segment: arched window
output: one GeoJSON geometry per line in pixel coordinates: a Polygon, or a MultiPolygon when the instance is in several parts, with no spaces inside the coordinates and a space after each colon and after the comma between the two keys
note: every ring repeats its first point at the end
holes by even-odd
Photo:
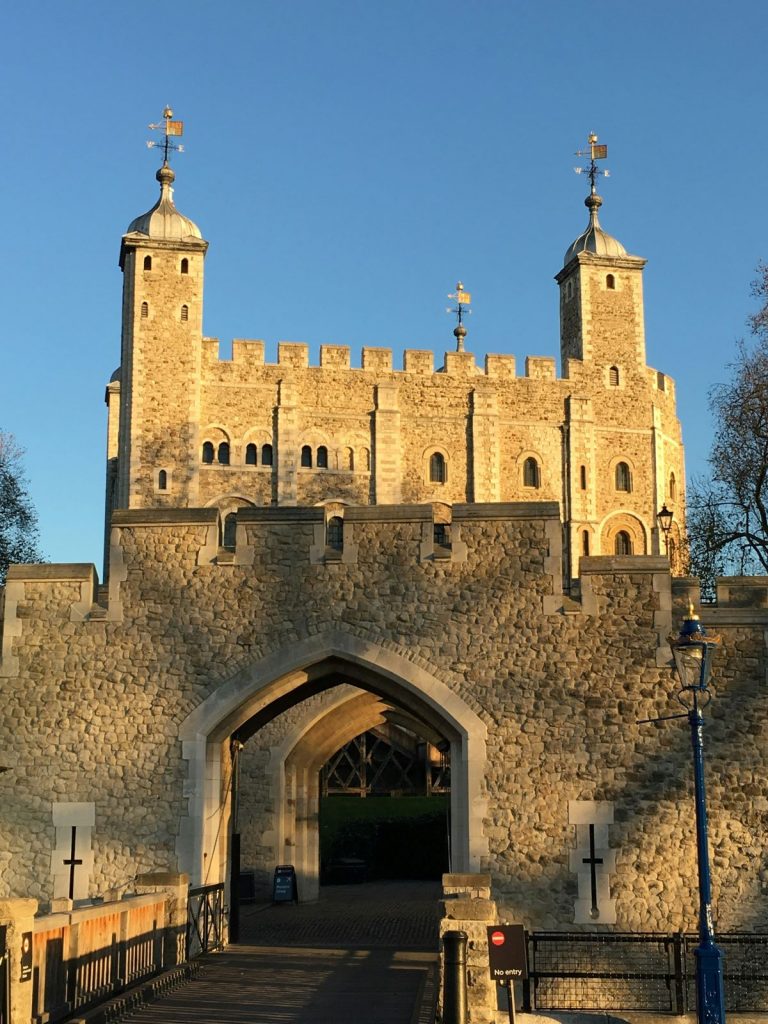
{"type": "Polygon", "coordinates": [[[214,460],[214,446],[212,442],[206,440],[202,447],[202,462],[205,464],[212,464],[214,460]]]}
{"type": "Polygon", "coordinates": [[[610,367],[609,372],[609,385],[613,387],[618,387],[620,382],[620,378],[619,371],[618,367],[614,365],[610,367]]]}
{"type": "Polygon", "coordinates": [[[311,468],[313,463],[312,460],[312,448],[308,445],[304,445],[301,450],[300,465],[304,468],[311,468]]]}
{"type": "Polygon", "coordinates": [[[346,447],[342,449],[342,468],[350,471],[354,469],[354,453],[352,447],[346,447]]]}
{"type": "Polygon", "coordinates": [[[343,548],[343,519],[338,516],[333,516],[328,520],[326,534],[326,538],[327,546],[335,550],[341,551],[343,548]]]}
{"type": "Polygon", "coordinates": [[[316,464],[317,468],[328,469],[328,451],[326,446],[319,446],[317,450],[317,455],[316,464]]]}
{"type": "Polygon", "coordinates": [[[231,512],[226,515],[224,522],[222,546],[228,550],[235,550],[236,544],[236,536],[237,516],[235,512],[231,512]]]}
{"type": "Polygon", "coordinates": [[[617,533],[615,540],[615,555],[632,555],[632,544],[630,536],[626,531],[622,530],[617,533]]]}
{"type": "Polygon", "coordinates": [[[261,455],[261,462],[262,466],[273,466],[273,450],[272,445],[267,443],[262,446],[261,455]]]}
{"type": "Polygon", "coordinates": [[[676,550],[677,550],[674,538],[670,538],[667,545],[667,555],[672,571],[676,568],[677,559],[676,550]]]}
{"type": "Polygon", "coordinates": [[[181,306],[180,316],[181,322],[187,322],[189,318],[189,307],[185,304],[181,306]]]}
{"type": "Polygon", "coordinates": [[[610,290],[615,290],[615,278],[613,274],[608,274],[606,277],[606,288],[610,290]]]}
{"type": "Polygon", "coordinates": [[[435,452],[430,456],[429,465],[429,480],[433,483],[444,483],[446,479],[446,465],[444,456],[439,452],[435,452]]]}
{"type": "Polygon", "coordinates": [[[257,448],[256,444],[251,443],[247,445],[245,455],[245,464],[255,466],[257,465],[257,448]]]}
{"type": "Polygon", "coordinates": [[[361,449],[360,454],[360,458],[361,464],[363,471],[368,472],[370,471],[371,467],[370,450],[366,447],[361,449]]]}
{"type": "Polygon", "coordinates": [[[526,487],[539,488],[540,484],[540,476],[539,465],[536,459],[532,457],[528,457],[525,461],[523,469],[523,485],[526,487]]]}
{"type": "Polygon", "coordinates": [[[230,461],[230,446],[228,442],[221,442],[218,447],[218,451],[217,455],[219,464],[224,465],[229,465],[230,461]]]}
{"type": "Polygon", "coordinates": [[[631,475],[629,465],[625,462],[620,462],[616,465],[615,474],[615,487],[617,491],[631,493],[631,475]]]}
{"type": "Polygon", "coordinates": [[[586,466],[582,465],[580,467],[580,487],[583,491],[587,489],[587,473],[586,466]]]}
{"type": "Polygon", "coordinates": [[[144,257],[143,266],[144,271],[150,271],[152,268],[152,257],[148,255],[144,257]]]}
{"type": "Polygon", "coordinates": [[[145,300],[141,305],[140,311],[140,315],[142,319],[148,318],[148,304],[145,300]]]}
{"type": "Polygon", "coordinates": [[[187,258],[182,258],[180,266],[180,272],[185,275],[189,273],[189,262],[187,258]]]}
{"type": "Polygon", "coordinates": [[[590,536],[588,530],[584,530],[582,533],[582,556],[589,556],[590,552],[590,536]]]}
{"type": "Polygon", "coordinates": [[[668,494],[669,498],[674,500],[676,496],[676,479],[674,473],[670,473],[669,480],[668,490],[668,494]]]}
{"type": "Polygon", "coordinates": [[[447,524],[439,523],[435,523],[433,537],[435,545],[445,547],[450,545],[449,532],[447,524]]]}
{"type": "Polygon", "coordinates": [[[158,474],[158,490],[167,490],[167,470],[161,469],[158,474]]]}

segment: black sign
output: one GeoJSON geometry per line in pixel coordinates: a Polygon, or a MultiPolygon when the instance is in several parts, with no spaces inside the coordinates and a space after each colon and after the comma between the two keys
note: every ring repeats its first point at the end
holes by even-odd
{"type": "Polygon", "coordinates": [[[523,925],[496,925],[487,927],[490,975],[495,981],[504,982],[516,979],[524,979],[528,977],[526,953],[525,931],[523,925]]]}
{"type": "Polygon", "coordinates": [[[275,868],[273,883],[273,902],[298,902],[298,891],[295,870],[293,865],[280,865],[275,868]]]}
{"type": "Polygon", "coordinates": [[[22,933],[20,982],[24,982],[28,981],[32,978],[33,958],[33,934],[31,931],[22,933]]]}

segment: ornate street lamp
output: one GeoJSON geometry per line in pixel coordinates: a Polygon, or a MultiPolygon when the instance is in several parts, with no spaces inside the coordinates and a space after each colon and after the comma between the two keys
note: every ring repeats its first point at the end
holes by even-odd
{"type": "Polygon", "coordinates": [[[699,945],[695,951],[696,963],[697,1016],[698,1024],[724,1024],[725,1020],[722,950],[715,944],[711,902],[711,887],[703,751],[703,708],[707,706],[712,696],[708,688],[714,651],[721,641],[719,636],[707,634],[690,604],[689,611],[678,636],[669,639],[681,684],[677,699],[686,710],[686,714],[669,717],[689,717],[693,756],[699,895],[699,945]]]}
{"type": "Polygon", "coordinates": [[[669,536],[671,529],[673,517],[673,512],[667,508],[665,503],[656,516],[660,530],[661,530],[665,541],[665,553],[669,555],[669,536]]]}

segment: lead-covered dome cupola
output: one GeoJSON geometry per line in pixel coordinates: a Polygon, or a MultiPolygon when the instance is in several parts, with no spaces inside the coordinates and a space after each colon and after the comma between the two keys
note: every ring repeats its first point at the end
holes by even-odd
{"type": "Polygon", "coordinates": [[[160,185],[160,196],[157,202],[149,211],[134,219],[128,227],[127,234],[141,234],[153,239],[169,241],[181,241],[202,239],[202,234],[196,224],[177,210],[173,200],[173,183],[176,175],[168,164],[164,163],[155,175],[160,185]]]}
{"type": "Polygon", "coordinates": [[[585,231],[570,245],[565,254],[563,266],[566,266],[581,252],[612,258],[627,256],[627,250],[618,240],[603,230],[598,219],[598,210],[602,203],[602,198],[593,190],[584,201],[589,211],[589,223],[585,231]]]}

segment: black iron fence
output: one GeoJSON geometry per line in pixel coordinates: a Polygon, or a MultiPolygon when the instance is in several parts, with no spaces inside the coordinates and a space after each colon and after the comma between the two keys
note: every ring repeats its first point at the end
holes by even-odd
{"type": "Polygon", "coordinates": [[[225,943],[225,924],[224,887],[223,882],[189,889],[188,900],[187,933],[187,959],[191,959],[223,948],[225,943]]]}
{"type": "MultiPolygon", "coordinates": [[[[524,1009],[652,1010],[679,1014],[695,1010],[695,950],[699,943],[698,936],[689,934],[532,932],[527,934],[529,977],[524,989],[524,1009]]],[[[726,933],[718,936],[717,943],[724,950],[726,1008],[731,1011],[754,1012],[768,1009],[768,934],[726,933]]]]}

